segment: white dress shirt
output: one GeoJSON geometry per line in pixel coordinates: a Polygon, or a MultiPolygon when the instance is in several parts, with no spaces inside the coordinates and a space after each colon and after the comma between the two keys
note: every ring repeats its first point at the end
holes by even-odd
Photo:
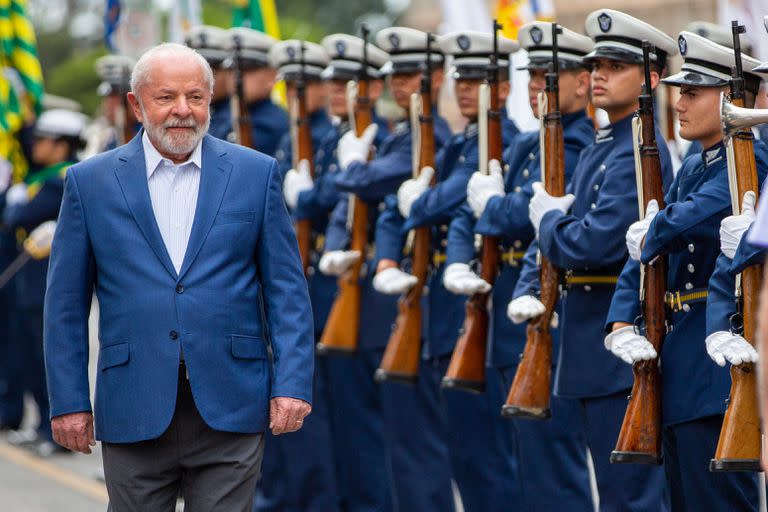
{"type": "Polygon", "coordinates": [[[149,191],[154,215],[164,243],[175,269],[178,274],[184,259],[194,219],[198,196],[201,172],[201,141],[192,152],[188,160],[180,164],[176,164],[161,155],[150,141],[145,130],[142,138],[149,191]]]}

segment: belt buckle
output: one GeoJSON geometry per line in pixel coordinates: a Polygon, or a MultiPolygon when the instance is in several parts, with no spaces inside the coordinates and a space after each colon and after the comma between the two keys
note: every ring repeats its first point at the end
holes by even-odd
{"type": "Polygon", "coordinates": [[[674,292],[666,292],[665,297],[665,301],[667,305],[672,312],[678,312],[682,310],[682,302],[681,298],[680,291],[674,292]]]}

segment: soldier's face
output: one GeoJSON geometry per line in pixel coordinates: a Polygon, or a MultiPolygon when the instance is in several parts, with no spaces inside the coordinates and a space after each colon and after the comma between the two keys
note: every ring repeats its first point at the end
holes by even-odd
{"type": "Polygon", "coordinates": [[[325,85],[328,96],[328,105],[330,113],[336,116],[343,117],[347,116],[346,93],[346,81],[342,80],[329,80],[325,85]]]}
{"type": "MultiPolygon", "coordinates": [[[[246,104],[269,98],[276,81],[277,71],[271,68],[258,68],[246,71],[243,75],[243,87],[246,104]]],[[[235,84],[230,80],[232,90],[235,84]]],[[[234,90],[231,92],[234,94],[234,90]]]]}
{"type": "Polygon", "coordinates": [[[528,89],[529,103],[534,116],[537,118],[539,117],[538,96],[539,93],[544,91],[546,84],[546,70],[542,69],[529,69],[529,78],[528,89]]]}
{"type": "Polygon", "coordinates": [[[229,95],[231,88],[232,73],[230,70],[221,68],[214,71],[214,79],[215,79],[213,95],[212,99],[215,101],[225,98],[229,95]]]}
{"type": "Polygon", "coordinates": [[[480,85],[484,81],[477,79],[469,80],[461,79],[457,79],[455,83],[455,90],[458,107],[463,117],[469,119],[473,119],[477,117],[479,108],[478,102],[480,85]]]}
{"type": "Polygon", "coordinates": [[[69,149],[65,142],[56,140],[51,138],[39,137],[35,137],[32,146],[32,160],[35,165],[42,167],[53,165],[62,162],[67,158],[69,149]]]}
{"type": "Polygon", "coordinates": [[[399,73],[392,75],[390,82],[390,88],[393,97],[398,106],[404,109],[408,109],[411,94],[419,92],[421,77],[421,72],[413,73],[399,73]]]}
{"type": "Polygon", "coordinates": [[[192,151],[208,130],[210,118],[209,111],[211,92],[206,81],[202,67],[192,57],[182,58],[170,54],[156,57],[151,64],[146,81],[135,94],[129,93],[128,98],[138,120],[142,122],[153,145],[165,156],[173,159],[184,158],[192,151]]]}
{"type": "Polygon", "coordinates": [[[611,116],[611,112],[621,112],[635,109],[643,80],[643,70],[642,66],[614,60],[600,58],[594,60],[591,76],[591,89],[593,102],[596,107],[605,109],[611,116]]]}
{"type": "Polygon", "coordinates": [[[722,138],[720,115],[720,93],[727,91],[727,87],[698,87],[683,85],[680,89],[680,97],[675,106],[680,121],[680,136],[687,140],[700,141],[705,148],[712,146],[722,138]]]}

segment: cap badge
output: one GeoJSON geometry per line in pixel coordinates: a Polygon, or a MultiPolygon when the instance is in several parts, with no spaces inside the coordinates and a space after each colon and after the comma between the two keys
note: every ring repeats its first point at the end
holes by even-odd
{"type": "Polygon", "coordinates": [[[540,44],[543,38],[543,31],[538,27],[533,27],[530,31],[530,35],[532,39],[535,44],[540,44]]]}
{"type": "Polygon", "coordinates": [[[612,24],[612,20],[611,16],[603,12],[598,18],[599,26],[603,33],[607,33],[611,28],[612,24]]]}
{"type": "Polygon", "coordinates": [[[681,35],[678,39],[678,44],[681,56],[685,56],[687,54],[688,48],[687,42],[685,38],[681,35]]]}
{"type": "Polygon", "coordinates": [[[400,37],[395,33],[391,33],[388,38],[391,45],[393,49],[398,49],[401,43],[400,37]]]}
{"type": "Polygon", "coordinates": [[[458,36],[456,41],[458,46],[462,51],[466,51],[470,48],[471,44],[471,42],[468,36],[464,35],[459,35],[461,36],[458,36]]]}
{"type": "Polygon", "coordinates": [[[292,46],[288,46],[286,49],[286,53],[288,57],[291,61],[295,60],[296,56],[296,48],[292,46]]]}
{"type": "Polygon", "coordinates": [[[336,48],[337,53],[340,57],[344,57],[347,48],[345,42],[340,40],[341,41],[337,41],[335,46],[336,48]]]}

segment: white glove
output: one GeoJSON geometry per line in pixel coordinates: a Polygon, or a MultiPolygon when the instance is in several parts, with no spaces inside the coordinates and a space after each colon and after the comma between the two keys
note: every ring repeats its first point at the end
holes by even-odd
{"type": "Polygon", "coordinates": [[[6,194],[6,206],[13,206],[21,204],[26,204],[29,200],[28,196],[27,185],[24,183],[19,183],[9,188],[6,194]]]}
{"type": "Polygon", "coordinates": [[[720,230],[721,251],[732,260],[743,235],[756,218],[755,207],[756,198],[755,193],[750,191],[744,194],[742,205],[742,211],[740,215],[734,215],[726,217],[722,220],[720,230]]]}
{"type": "Polygon", "coordinates": [[[298,164],[298,169],[290,169],[286,174],[283,187],[283,192],[286,203],[290,209],[295,209],[298,203],[298,199],[301,192],[312,189],[314,185],[310,172],[310,165],[308,160],[302,159],[298,164]]]}
{"type": "Polygon", "coordinates": [[[625,236],[626,243],[630,257],[635,260],[639,261],[642,253],[642,244],[651,223],[659,211],[657,200],[650,200],[646,209],[646,216],[642,219],[631,224],[625,236]]]}
{"type": "Polygon", "coordinates": [[[395,267],[391,267],[378,272],[373,279],[373,286],[376,291],[386,295],[400,295],[405,293],[413,287],[419,281],[416,277],[401,270],[395,267]]]}
{"type": "Polygon", "coordinates": [[[50,220],[41,224],[31,231],[28,237],[24,242],[24,250],[28,253],[35,259],[39,260],[48,257],[50,254],[51,246],[56,228],[56,221],[50,220]]]}
{"type": "Polygon", "coordinates": [[[0,157],[0,194],[6,191],[10,185],[12,176],[12,165],[6,160],[0,157]]]}
{"type": "Polygon", "coordinates": [[[429,188],[434,172],[433,167],[424,167],[418,177],[407,180],[401,184],[397,192],[398,208],[402,216],[406,218],[409,216],[413,203],[429,188]]]}
{"type": "Polygon", "coordinates": [[[556,197],[552,196],[546,192],[541,182],[535,182],[532,186],[534,194],[529,204],[529,217],[537,233],[542,219],[548,211],[558,210],[564,213],[568,211],[575,199],[574,194],[567,194],[561,197],[556,197]]]}
{"type": "Polygon", "coordinates": [[[756,363],[758,360],[758,354],[754,347],[742,336],[725,331],[717,331],[707,337],[705,342],[707,351],[712,360],[716,362],[721,367],[725,366],[726,361],[733,365],[738,365],[742,363],[756,363]]]}
{"type": "Polygon", "coordinates": [[[519,324],[536,317],[539,316],[545,312],[545,307],[543,303],[535,297],[531,295],[524,295],[513,300],[508,304],[507,311],[507,315],[514,324],[519,324]]]}
{"type": "Polygon", "coordinates": [[[636,334],[633,326],[626,326],[612,332],[606,336],[604,342],[606,349],[629,364],[633,364],[639,361],[655,359],[658,354],[649,341],[643,336],[636,334]]]}
{"type": "Polygon", "coordinates": [[[471,271],[469,265],[464,263],[452,263],[446,267],[443,277],[443,283],[446,289],[455,294],[471,296],[477,293],[488,293],[492,288],[490,284],[471,271]]]}
{"type": "Polygon", "coordinates": [[[368,161],[371,146],[377,133],[378,128],[378,124],[370,124],[364,131],[361,137],[357,137],[352,130],[348,131],[339,141],[337,148],[338,159],[340,168],[344,171],[352,162],[359,161],[368,161]]]}
{"type": "Polygon", "coordinates": [[[488,202],[492,197],[504,195],[504,181],[501,166],[498,160],[491,160],[489,163],[489,174],[487,175],[477,172],[473,173],[469,180],[467,187],[467,200],[476,218],[480,218],[483,213],[488,202]]]}
{"type": "Polygon", "coordinates": [[[329,251],[323,254],[318,264],[320,271],[324,274],[328,275],[339,276],[349,269],[352,265],[358,261],[361,255],[360,251],[344,251],[339,250],[335,251],[329,251]]]}

